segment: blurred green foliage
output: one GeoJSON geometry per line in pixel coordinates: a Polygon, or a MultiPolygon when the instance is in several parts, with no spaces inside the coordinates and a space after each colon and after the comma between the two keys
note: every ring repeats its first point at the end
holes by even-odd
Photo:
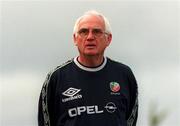
{"type": "Polygon", "coordinates": [[[150,106],[149,117],[149,126],[156,126],[160,125],[161,122],[166,118],[167,114],[167,110],[161,110],[160,112],[158,111],[157,110],[158,107],[156,103],[155,105],[155,102],[152,102],[150,106]]]}

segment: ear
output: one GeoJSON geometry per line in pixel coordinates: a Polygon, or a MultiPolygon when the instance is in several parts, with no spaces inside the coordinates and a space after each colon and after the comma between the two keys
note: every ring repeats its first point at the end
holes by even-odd
{"type": "Polygon", "coordinates": [[[107,37],[107,46],[109,46],[112,40],[112,34],[108,34],[107,37]]]}
{"type": "Polygon", "coordinates": [[[76,47],[77,45],[77,40],[76,42],[77,37],[76,39],[76,34],[74,32],[73,36],[73,40],[76,47]]]}

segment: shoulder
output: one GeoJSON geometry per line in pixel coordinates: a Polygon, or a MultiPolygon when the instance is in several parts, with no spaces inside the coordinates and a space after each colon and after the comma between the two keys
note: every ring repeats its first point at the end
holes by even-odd
{"type": "Polygon", "coordinates": [[[127,65],[118,61],[112,60],[111,58],[107,58],[109,63],[109,65],[112,69],[113,68],[117,70],[120,70],[125,72],[129,72],[127,73],[132,72],[130,67],[127,65]]]}
{"type": "Polygon", "coordinates": [[[53,74],[53,76],[58,74],[65,69],[67,69],[69,65],[70,67],[71,63],[72,65],[73,59],[71,59],[57,66],[50,71],[49,71],[48,75],[50,78],[53,74]]]}
{"type": "Polygon", "coordinates": [[[46,89],[43,91],[47,90],[48,87],[54,87],[55,85],[55,83],[54,83],[57,79],[61,77],[61,71],[73,62],[73,60],[68,60],[70,61],[65,62],[51,70],[47,75],[45,80],[43,84],[43,89],[46,89]],[[49,86],[50,85],[52,86],[49,86]]]}
{"type": "Polygon", "coordinates": [[[111,60],[109,57],[108,59],[109,64],[108,67],[109,65],[108,69],[112,69],[111,70],[114,74],[115,70],[117,74],[118,73],[120,75],[121,75],[126,78],[129,83],[130,87],[134,88],[133,89],[137,88],[137,84],[136,79],[134,75],[134,74],[129,66],[124,64],[117,61],[111,60]]]}

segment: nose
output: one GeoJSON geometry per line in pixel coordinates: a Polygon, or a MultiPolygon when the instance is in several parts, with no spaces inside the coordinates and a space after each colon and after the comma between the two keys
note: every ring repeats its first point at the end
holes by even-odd
{"type": "Polygon", "coordinates": [[[92,31],[89,31],[88,35],[87,36],[87,40],[92,40],[96,37],[94,36],[92,31]]]}

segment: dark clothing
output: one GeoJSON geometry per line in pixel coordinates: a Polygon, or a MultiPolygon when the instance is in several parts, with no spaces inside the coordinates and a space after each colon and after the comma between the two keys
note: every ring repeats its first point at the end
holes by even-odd
{"type": "Polygon", "coordinates": [[[43,86],[40,97],[39,101],[38,122],[38,126],[136,126],[137,117],[138,111],[137,88],[137,84],[134,76],[131,70],[128,66],[114,61],[108,58],[104,58],[104,62],[98,67],[94,68],[89,68],[82,65],[77,61],[77,57],[71,60],[60,66],[59,66],[48,74],[43,86]]]}

